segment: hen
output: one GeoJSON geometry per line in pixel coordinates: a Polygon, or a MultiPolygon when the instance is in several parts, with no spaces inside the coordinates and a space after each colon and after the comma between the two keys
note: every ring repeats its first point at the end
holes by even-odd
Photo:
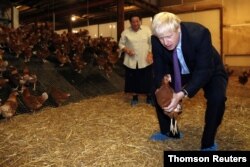
{"type": "Polygon", "coordinates": [[[72,59],[72,65],[74,69],[74,71],[79,72],[77,73],[81,73],[83,68],[88,64],[78,55],[75,56],[73,56],[72,59]]]}
{"type": "Polygon", "coordinates": [[[108,79],[109,77],[110,79],[110,76],[113,71],[112,64],[108,63],[106,63],[105,65],[104,63],[103,69],[104,67],[104,71],[108,79]]]}
{"type": "Polygon", "coordinates": [[[23,91],[22,97],[23,95],[23,100],[25,104],[28,108],[30,111],[34,111],[39,109],[43,106],[44,102],[48,99],[48,94],[45,92],[41,94],[43,95],[38,96],[32,95],[29,89],[27,88],[26,87],[23,91]]]}
{"type": "Polygon", "coordinates": [[[245,85],[248,81],[248,79],[249,75],[247,71],[243,71],[238,78],[240,84],[245,85]]]}
{"type": "Polygon", "coordinates": [[[229,75],[227,76],[231,76],[234,72],[234,71],[235,70],[231,69],[230,68],[226,63],[224,66],[227,74],[229,75]]]}
{"type": "Polygon", "coordinates": [[[33,84],[33,91],[37,90],[36,89],[37,77],[35,74],[31,74],[27,66],[25,66],[23,70],[23,77],[22,75],[20,79],[20,83],[23,87],[26,83],[26,85],[33,84]]]}
{"type": "Polygon", "coordinates": [[[9,79],[1,78],[0,79],[0,89],[2,89],[9,81],[9,79]]]}
{"type": "Polygon", "coordinates": [[[0,49],[0,59],[3,59],[5,51],[2,49],[0,49]]]}
{"type": "Polygon", "coordinates": [[[8,98],[5,102],[0,108],[0,112],[4,118],[8,118],[6,119],[13,117],[16,112],[18,106],[17,97],[18,93],[16,91],[12,91],[14,92],[11,92],[8,98]]]}
{"type": "Polygon", "coordinates": [[[64,66],[66,63],[71,63],[71,62],[68,56],[64,54],[61,50],[62,49],[56,49],[55,54],[56,54],[56,58],[59,62],[60,63],[60,67],[64,66]]]}
{"type": "Polygon", "coordinates": [[[119,47],[117,43],[118,42],[113,41],[112,40],[111,45],[109,49],[109,53],[108,58],[109,62],[112,64],[113,68],[114,66],[118,61],[120,57],[120,52],[119,47]]]}
{"type": "Polygon", "coordinates": [[[5,72],[7,68],[8,64],[8,61],[4,61],[1,57],[0,59],[0,76],[2,76],[3,72],[5,72]]]}
{"type": "Polygon", "coordinates": [[[8,67],[8,69],[6,73],[6,78],[9,79],[9,84],[11,87],[12,88],[17,90],[19,88],[20,84],[19,85],[20,79],[20,75],[17,68],[15,66],[11,65],[8,67]]]}
{"type": "MultiPolygon", "coordinates": [[[[156,92],[155,93],[157,102],[161,108],[167,107],[170,104],[173,97],[173,93],[174,93],[173,89],[170,87],[169,83],[171,79],[169,75],[165,75],[162,81],[162,84],[160,88],[156,90],[156,92]]],[[[164,112],[165,114],[171,118],[170,131],[171,132],[170,136],[173,137],[178,137],[179,135],[178,129],[177,126],[177,120],[179,113],[180,115],[182,111],[181,106],[181,104],[178,104],[176,108],[176,109],[172,110],[174,111],[168,112],[164,112]]]]}
{"type": "Polygon", "coordinates": [[[66,101],[71,95],[70,94],[63,91],[57,88],[53,87],[51,87],[50,92],[50,94],[52,98],[55,102],[57,106],[63,105],[61,104],[66,101]]]}

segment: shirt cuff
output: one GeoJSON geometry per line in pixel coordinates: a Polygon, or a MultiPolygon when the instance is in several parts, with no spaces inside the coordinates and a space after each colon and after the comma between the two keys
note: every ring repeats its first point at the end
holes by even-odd
{"type": "Polygon", "coordinates": [[[183,94],[184,92],[184,97],[187,98],[188,96],[188,92],[184,89],[182,89],[183,94]]]}

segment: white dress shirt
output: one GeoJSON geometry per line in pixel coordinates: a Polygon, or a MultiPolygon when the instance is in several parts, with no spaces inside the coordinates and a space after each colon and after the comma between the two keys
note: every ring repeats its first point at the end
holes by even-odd
{"type": "Polygon", "coordinates": [[[190,72],[188,68],[184,59],[181,47],[181,32],[180,35],[180,39],[176,49],[177,49],[177,56],[181,66],[181,74],[189,74],[190,72]]]}

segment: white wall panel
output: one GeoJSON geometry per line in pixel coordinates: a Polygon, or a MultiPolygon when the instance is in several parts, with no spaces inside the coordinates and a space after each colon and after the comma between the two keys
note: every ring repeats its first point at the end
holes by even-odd
{"type": "Polygon", "coordinates": [[[152,21],[152,17],[148,17],[146,18],[142,18],[142,25],[145,25],[150,27],[151,28],[152,21]]]}
{"type": "Polygon", "coordinates": [[[110,22],[112,23],[100,24],[99,25],[99,35],[105,37],[111,37],[115,40],[117,40],[117,23],[115,22],[110,22]]]}
{"type": "Polygon", "coordinates": [[[178,14],[182,21],[190,21],[197,22],[205,26],[210,30],[213,44],[219,53],[221,53],[221,49],[220,28],[220,11],[218,10],[210,10],[206,11],[196,12],[182,14],[178,14]]]}

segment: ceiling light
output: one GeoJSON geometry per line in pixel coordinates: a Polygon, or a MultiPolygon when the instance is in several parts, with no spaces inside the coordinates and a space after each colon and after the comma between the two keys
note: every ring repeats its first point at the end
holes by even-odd
{"type": "Polygon", "coordinates": [[[76,16],[72,15],[74,16],[71,16],[71,21],[75,21],[76,20],[76,16]]]}

